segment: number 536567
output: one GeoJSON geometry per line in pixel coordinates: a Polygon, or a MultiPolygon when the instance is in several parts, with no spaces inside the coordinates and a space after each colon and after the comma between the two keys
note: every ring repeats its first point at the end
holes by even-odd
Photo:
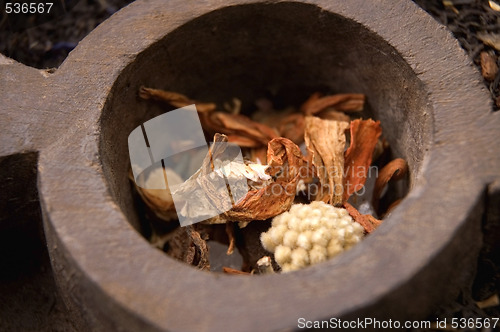
{"type": "Polygon", "coordinates": [[[45,13],[49,13],[54,3],[33,3],[7,2],[5,6],[5,12],[8,14],[14,13],[15,14],[32,14],[36,13],[40,14],[45,13]]]}

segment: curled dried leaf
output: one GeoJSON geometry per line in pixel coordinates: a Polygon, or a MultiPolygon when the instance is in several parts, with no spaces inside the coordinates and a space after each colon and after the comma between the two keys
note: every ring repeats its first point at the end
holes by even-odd
{"type": "Polygon", "coordinates": [[[346,202],[353,193],[363,188],[370,170],[369,168],[371,164],[375,147],[382,131],[380,124],[380,121],[375,121],[371,119],[365,120],[356,119],[352,121],[350,127],[351,143],[345,154],[345,165],[346,169],[344,183],[344,195],[343,200],[346,202]]]}
{"type": "Polygon", "coordinates": [[[365,98],[364,94],[356,94],[352,93],[342,94],[338,94],[322,97],[321,98],[319,93],[315,93],[305,102],[302,105],[300,110],[306,115],[314,115],[319,113],[327,109],[332,109],[337,111],[348,112],[357,112],[362,111],[364,106],[365,98]]]}
{"type": "Polygon", "coordinates": [[[393,160],[383,167],[379,173],[378,177],[375,183],[373,194],[373,205],[377,210],[379,200],[381,196],[383,190],[389,181],[402,179],[406,174],[408,170],[407,162],[404,159],[398,158],[393,160]]]}
{"type": "Polygon", "coordinates": [[[382,222],[382,221],[377,219],[371,215],[367,214],[361,214],[355,207],[350,204],[346,202],[343,203],[344,208],[348,211],[349,215],[358,223],[363,227],[366,233],[370,233],[378,227],[382,222]]]}
{"type": "Polygon", "coordinates": [[[285,138],[275,138],[269,142],[267,158],[269,168],[267,173],[275,177],[275,181],[258,190],[252,190],[248,192],[246,196],[239,200],[233,208],[225,214],[229,220],[238,221],[264,220],[275,216],[288,210],[292,204],[295,197],[297,184],[300,178],[301,171],[305,168],[305,159],[301,152],[299,147],[291,141],[285,138]]]}
{"type": "Polygon", "coordinates": [[[314,200],[321,200],[332,204],[338,206],[342,204],[343,190],[344,152],[346,142],[345,135],[345,131],[349,126],[348,122],[331,120],[326,120],[310,116],[305,118],[305,141],[307,149],[312,158],[312,162],[315,167],[316,173],[320,183],[320,187],[314,200]]]}

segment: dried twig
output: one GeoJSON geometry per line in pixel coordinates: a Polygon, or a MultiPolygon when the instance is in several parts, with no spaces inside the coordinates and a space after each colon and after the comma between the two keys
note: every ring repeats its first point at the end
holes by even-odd
{"type": "Polygon", "coordinates": [[[251,273],[238,270],[228,267],[224,267],[222,268],[224,273],[232,275],[251,275],[251,273]]]}
{"type": "Polygon", "coordinates": [[[406,174],[408,170],[408,166],[405,160],[400,158],[398,158],[393,160],[383,167],[379,173],[377,180],[376,180],[373,192],[372,204],[376,210],[378,208],[378,204],[383,190],[389,181],[402,179],[406,174]]]}
{"type": "Polygon", "coordinates": [[[357,222],[362,225],[365,230],[366,233],[371,233],[377,227],[382,223],[382,221],[375,218],[371,215],[367,214],[362,214],[355,208],[350,204],[346,202],[343,203],[344,208],[348,211],[349,215],[357,222]]]}
{"type": "Polygon", "coordinates": [[[234,251],[235,243],[234,224],[233,222],[229,221],[227,221],[225,226],[225,230],[229,240],[229,245],[227,251],[227,255],[231,255],[234,251]]]}

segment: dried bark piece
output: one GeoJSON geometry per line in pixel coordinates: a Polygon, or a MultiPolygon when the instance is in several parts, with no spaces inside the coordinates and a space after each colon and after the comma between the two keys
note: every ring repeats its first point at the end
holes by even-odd
{"type": "Polygon", "coordinates": [[[185,262],[192,265],[196,266],[200,269],[210,271],[209,256],[208,247],[205,240],[202,239],[199,232],[196,231],[192,225],[188,225],[190,226],[186,226],[186,231],[191,240],[191,244],[188,252],[185,258],[185,262]]]}
{"type": "Polygon", "coordinates": [[[251,275],[251,273],[238,270],[228,267],[222,267],[223,272],[227,274],[234,275],[251,275]]]}
{"type": "Polygon", "coordinates": [[[167,255],[182,261],[190,265],[194,265],[203,270],[210,270],[209,262],[208,247],[205,240],[201,236],[200,232],[197,231],[193,225],[185,227],[179,227],[169,234],[167,255]]]}
{"type": "Polygon", "coordinates": [[[348,212],[351,217],[363,227],[366,233],[370,233],[378,227],[382,222],[383,221],[379,220],[372,216],[368,214],[361,214],[357,209],[347,202],[344,202],[343,205],[344,207],[348,212]]]}
{"type": "Polygon", "coordinates": [[[302,154],[299,147],[291,141],[285,138],[275,138],[268,143],[268,152],[267,157],[269,168],[267,172],[268,174],[277,178],[274,182],[258,190],[251,190],[229,211],[224,214],[229,220],[240,221],[265,220],[287,211],[293,203],[295,197],[297,184],[300,178],[301,173],[305,168],[306,160],[302,154]]]}
{"type": "Polygon", "coordinates": [[[305,115],[314,115],[328,108],[333,109],[337,111],[348,112],[358,112],[363,110],[365,99],[365,94],[346,93],[348,94],[338,94],[321,97],[319,93],[315,93],[304,103],[302,105],[300,109],[305,115]]]}
{"type": "Polygon", "coordinates": [[[496,57],[488,52],[484,51],[480,54],[481,65],[482,75],[485,79],[489,81],[493,81],[495,78],[497,74],[499,69],[496,62],[496,57]]]}
{"type": "Polygon", "coordinates": [[[316,175],[319,179],[320,185],[319,191],[314,200],[320,200],[338,206],[342,205],[343,191],[344,153],[346,139],[345,136],[345,131],[349,126],[348,122],[322,119],[316,117],[308,116],[305,120],[305,142],[309,153],[312,157],[312,162],[316,170],[316,175]]]}
{"type": "Polygon", "coordinates": [[[216,105],[213,103],[201,103],[188,98],[184,95],[179,93],[157,89],[141,87],[139,91],[139,97],[146,100],[150,99],[164,102],[168,103],[177,108],[184,107],[189,105],[196,104],[196,107],[199,112],[208,112],[216,110],[216,105]]]}
{"type": "Polygon", "coordinates": [[[343,201],[347,201],[352,194],[360,189],[364,186],[372,160],[375,147],[382,131],[380,124],[380,121],[375,121],[371,119],[365,120],[356,119],[352,121],[350,127],[351,141],[350,145],[345,154],[345,167],[346,169],[344,183],[344,194],[343,201]]]}
{"type": "Polygon", "coordinates": [[[381,194],[384,188],[389,181],[402,179],[406,174],[408,170],[407,162],[404,159],[398,158],[393,160],[384,166],[379,173],[379,174],[374,186],[372,204],[376,210],[377,209],[381,194]]]}

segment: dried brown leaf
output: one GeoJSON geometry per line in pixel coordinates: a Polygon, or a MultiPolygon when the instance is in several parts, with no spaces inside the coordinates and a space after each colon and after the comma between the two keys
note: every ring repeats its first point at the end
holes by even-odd
{"type": "Polygon", "coordinates": [[[277,132],[268,126],[254,121],[246,116],[238,114],[231,114],[220,112],[212,112],[209,117],[209,126],[217,132],[228,135],[237,135],[243,137],[249,138],[262,145],[266,145],[272,139],[278,137],[277,132]]]}
{"type": "Polygon", "coordinates": [[[216,105],[213,103],[201,103],[188,98],[184,95],[179,93],[157,89],[141,87],[139,91],[139,97],[146,100],[152,99],[153,100],[160,101],[168,103],[173,106],[178,108],[187,106],[192,104],[196,104],[196,109],[200,112],[208,112],[216,110],[216,105]]]}
{"type": "Polygon", "coordinates": [[[285,138],[275,138],[269,142],[267,158],[269,167],[268,174],[277,177],[276,181],[258,190],[251,190],[229,211],[225,213],[229,220],[238,221],[264,220],[275,216],[288,210],[292,204],[295,197],[297,184],[300,177],[300,173],[304,167],[306,161],[301,152],[299,147],[291,141],[285,138]]]}
{"type": "Polygon", "coordinates": [[[382,191],[389,181],[402,179],[406,174],[408,170],[408,166],[405,160],[400,158],[398,158],[393,160],[384,166],[379,173],[377,180],[376,180],[373,192],[373,202],[372,204],[376,210],[378,208],[378,204],[382,191]]]}
{"type": "Polygon", "coordinates": [[[301,111],[306,115],[313,115],[318,113],[328,108],[333,109],[337,111],[348,112],[357,112],[362,111],[364,106],[365,98],[364,94],[356,94],[352,93],[342,94],[338,94],[321,97],[318,93],[314,93],[301,107],[301,111]]]}
{"type": "Polygon", "coordinates": [[[343,203],[344,208],[348,211],[349,215],[357,222],[362,225],[366,233],[370,233],[378,227],[382,222],[383,221],[379,220],[368,214],[362,214],[354,207],[350,204],[346,202],[343,203]]]}
{"type": "Polygon", "coordinates": [[[308,116],[305,120],[305,142],[309,153],[312,157],[312,162],[315,167],[317,176],[321,186],[315,199],[330,203],[337,206],[342,204],[343,183],[345,136],[345,131],[349,126],[348,122],[322,119],[316,117],[308,116]]]}
{"type": "Polygon", "coordinates": [[[375,121],[371,119],[365,120],[356,119],[352,121],[350,127],[351,141],[350,145],[345,154],[345,167],[346,169],[344,183],[344,196],[343,200],[346,202],[353,193],[361,189],[364,185],[369,172],[369,168],[371,164],[375,147],[382,131],[380,124],[380,121],[375,121]]]}

